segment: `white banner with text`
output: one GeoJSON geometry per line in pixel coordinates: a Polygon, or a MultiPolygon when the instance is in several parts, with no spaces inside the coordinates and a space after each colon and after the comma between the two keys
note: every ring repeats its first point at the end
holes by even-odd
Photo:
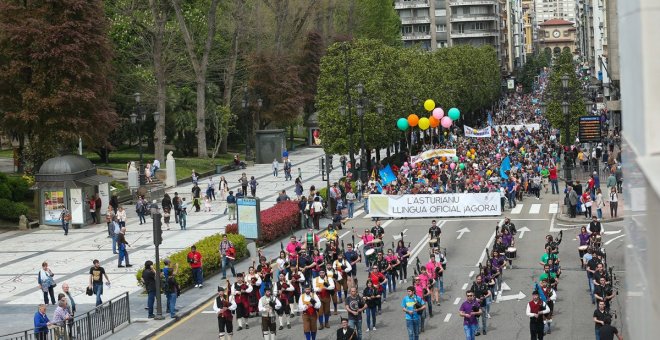
{"type": "Polygon", "coordinates": [[[419,217],[430,218],[453,217],[492,216],[501,216],[500,194],[496,192],[492,193],[438,194],[412,195],[370,195],[368,203],[371,217],[401,217],[412,218],[419,217]]]}

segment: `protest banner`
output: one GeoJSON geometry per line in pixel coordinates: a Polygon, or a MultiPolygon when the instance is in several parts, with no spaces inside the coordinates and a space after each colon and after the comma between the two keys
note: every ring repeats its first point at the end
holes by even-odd
{"type": "Polygon", "coordinates": [[[475,193],[441,194],[403,195],[399,196],[393,195],[377,195],[373,194],[369,196],[369,204],[370,216],[375,217],[433,218],[452,217],[495,216],[501,216],[500,194],[496,192],[490,193],[475,193]]]}
{"type": "Polygon", "coordinates": [[[491,127],[489,126],[481,129],[477,129],[464,125],[464,135],[467,137],[482,138],[491,137],[492,135],[491,127]]]}

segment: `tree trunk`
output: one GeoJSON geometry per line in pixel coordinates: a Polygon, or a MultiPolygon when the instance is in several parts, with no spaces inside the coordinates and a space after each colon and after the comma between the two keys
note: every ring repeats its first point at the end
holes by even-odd
{"type": "Polygon", "coordinates": [[[154,72],[156,80],[157,90],[157,110],[160,115],[160,119],[156,122],[154,140],[154,158],[159,160],[162,163],[165,159],[165,140],[166,104],[167,96],[166,89],[167,85],[166,66],[163,59],[164,55],[164,49],[163,44],[166,18],[165,13],[160,6],[161,2],[156,3],[152,0],[150,2],[153,17],[156,25],[154,35],[153,54],[154,72]]]}
{"type": "Polygon", "coordinates": [[[205,118],[206,114],[205,109],[206,77],[202,75],[198,75],[196,81],[196,110],[197,121],[196,128],[197,144],[197,148],[198,157],[203,158],[208,158],[208,153],[206,143],[206,129],[205,118]]]}
{"type": "MultiPolygon", "coordinates": [[[[239,30],[238,25],[235,25],[233,34],[232,41],[231,51],[229,56],[229,60],[226,69],[225,67],[224,81],[223,102],[225,106],[231,107],[231,102],[236,69],[237,60],[238,56],[238,44],[239,30]]],[[[220,153],[227,153],[227,141],[228,133],[222,136],[222,141],[220,147],[220,153]]]]}

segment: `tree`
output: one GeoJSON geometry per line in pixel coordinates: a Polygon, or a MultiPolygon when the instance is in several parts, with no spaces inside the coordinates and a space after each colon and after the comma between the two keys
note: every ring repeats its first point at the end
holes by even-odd
{"type": "Polygon", "coordinates": [[[391,46],[401,46],[401,23],[399,15],[393,5],[393,0],[360,0],[355,4],[357,17],[358,19],[357,24],[356,37],[361,38],[380,40],[385,44],[391,46]]]}
{"type": "Polygon", "coordinates": [[[299,4],[292,4],[292,0],[262,0],[268,9],[270,9],[275,17],[275,28],[274,33],[275,47],[275,51],[280,54],[291,48],[300,35],[312,11],[318,0],[310,0],[304,1],[299,4]]]}
{"type": "Polygon", "coordinates": [[[584,92],[582,88],[581,83],[575,72],[575,65],[572,54],[568,51],[564,51],[556,59],[549,79],[548,94],[550,99],[547,104],[546,116],[551,125],[561,130],[561,142],[565,145],[569,145],[573,143],[573,137],[576,136],[579,126],[579,117],[583,116],[587,114],[584,101],[584,92]],[[566,117],[563,113],[562,108],[562,102],[569,102],[569,113],[568,122],[570,129],[570,135],[564,134],[566,123],[566,117]],[[568,90],[564,91],[562,87],[561,77],[565,75],[569,77],[568,90]]]}
{"type": "Polygon", "coordinates": [[[321,35],[315,31],[310,31],[307,35],[298,63],[299,78],[302,85],[302,103],[304,116],[302,121],[306,122],[309,117],[315,110],[315,99],[317,91],[317,84],[320,72],[320,62],[324,52],[325,47],[321,35]]]}
{"type": "Polygon", "coordinates": [[[0,105],[3,111],[1,124],[4,129],[12,131],[27,139],[32,150],[36,151],[32,164],[37,169],[54,148],[71,148],[81,137],[86,145],[95,146],[105,145],[109,134],[117,125],[117,116],[110,102],[113,87],[108,75],[112,73],[111,63],[112,51],[107,34],[108,24],[104,14],[103,5],[100,0],[63,0],[56,2],[36,1],[0,1],[0,79],[0,105]]]}
{"type": "MultiPolygon", "coordinates": [[[[186,48],[187,53],[195,75],[196,91],[196,132],[198,157],[207,158],[208,154],[206,142],[206,84],[207,71],[209,63],[209,57],[215,36],[216,26],[216,14],[219,0],[210,0],[210,4],[208,9],[206,23],[207,32],[203,41],[195,41],[194,37],[178,0],[170,0],[175,10],[177,20],[179,24],[186,48]]],[[[194,15],[199,13],[192,13],[194,15]]]]}

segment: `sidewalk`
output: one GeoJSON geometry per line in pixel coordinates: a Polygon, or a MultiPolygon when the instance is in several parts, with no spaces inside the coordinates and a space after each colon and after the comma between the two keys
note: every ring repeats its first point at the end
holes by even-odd
{"type": "MultiPolygon", "coordinates": [[[[60,228],[46,227],[30,231],[8,231],[0,234],[0,315],[5,315],[2,334],[32,328],[32,319],[38,304],[43,303],[42,292],[37,288],[36,277],[43,261],[48,261],[54,273],[57,284],[55,294],[61,292],[61,283],[68,282],[73,292],[79,313],[85,312],[94,307],[94,297],[88,297],[84,293],[88,280],[88,272],[93,259],[99,259],[111,280],[111,288],[105,290],[104,301],[126,291],[130,292],[131,316],[135,322],[121,332],[131,332],[123,338],[137,338],[139,334],[159,328],[163,321],[150,320],[145,323],[140,322],[140,318],[146,318],[146,297],[136,282],[135,273],[146,260],[153,260],[152,224],[148,217],[146,224],[140,225],[132,206],[126,208],[128,214],[126,239],[132,245],[128,250],[133,268],[117,268],[117,255],[112,254],[112,241],[107,236],[107,228],[105,223],[80,229],[72,229],[66,238],[60,228]]],[[[188,216],[188,230],[183,231],[172,221],[170,230],[164,230],[164,239],[160,249],[161,258],[190,246],[200,239],[216,233],[222,233],[228,222],[224,204],[218,200],[213,202],[212,212],[191,212],[188,216]]],[[[260,164],[244,170],[223,173],[233,191],[239,187],[238,180],[242,172],[255,177],[259,183],[256,195],[261,198],[261,210],[274,206],[278,191],[285,189],[290,197],[296,198],[293,192],[294,181],[285,181],[282,170],[279,177],[273,177],[270,164],[260,164]]],[[[293,163],[293,178],[301,171],[305,193],[312,184],[319,188],[326,187],[318,168],[318,158],[323,155],[323,149],[305,148],[290,153],[290,158],[293,163]]],[[[178,304],[181,315],[187,313],[215,294],[220,277],[216,276],[208,281],[204,288],[186,291],[179,299],[178,304]]],[[[166,190],[172,196],[175,190],[189,201],[192,183],[166,190]]],[[[279,255],[280,243],[276,242],[263,250],[265,256],[270,258],[279,255]]],[[[335,163],[335,169],[331,174],[331,183],[342,176],[341,171],[335,163]]],[[[246,271],[252,259],[238,263],[237,271],[246,271]]],[[[203,192],[206,188],[207,178],[202,178],[199,185],[203,192]]],[[[50,317],[55,309],[49,306],[47,312],[50,317]]],[[[322,220],[321,225],[327,225],[330,221],[322,220]]],[[[220,175],[213,175],[216,182],[220,175]]]]}

